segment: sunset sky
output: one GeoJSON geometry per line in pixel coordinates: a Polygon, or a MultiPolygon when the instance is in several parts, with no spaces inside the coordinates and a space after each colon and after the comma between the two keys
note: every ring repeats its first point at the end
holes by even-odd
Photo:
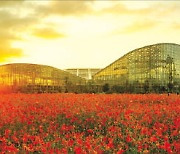
{"type": "Polygon", "coordinates": [[[93,68],[102,68],[108,65],[128,52],[134,49],[148,45],[158,43],[175,43],[180,44],[180,1],[97,1],[96,0],[90,1],[43,1],[16,0],[12,1],[0,1],[0,64],[13,63],[30,63],[50,65],[61,69],[70,68],[84,68],[88,67],[93,68]]]}

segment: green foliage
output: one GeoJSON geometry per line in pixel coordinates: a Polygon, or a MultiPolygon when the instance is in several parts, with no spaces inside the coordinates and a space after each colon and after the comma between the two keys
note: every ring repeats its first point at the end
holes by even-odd
{"type": "Polygon", "coordinates": [[[102,88],[103,92],[105,92],[105,93],[109,91],[110,89],[109,84],[107,83],[103,85],[102,88]]]}

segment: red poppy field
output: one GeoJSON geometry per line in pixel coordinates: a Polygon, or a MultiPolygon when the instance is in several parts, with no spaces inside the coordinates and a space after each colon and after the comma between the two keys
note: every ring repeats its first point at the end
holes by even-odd
{"type": "Polygon", "coordinates": [[[128,154],[135,153],[180,153],[180,96],[171,94],[169,97],[166,93],[162,95],[152,94],[141,95],[135,94],[53,94],[0,94],[0,153],[12,152],[29,153],[74,153],[78,154],[91,153],[105,154],[110,153],[124,153],[128,154]]]}

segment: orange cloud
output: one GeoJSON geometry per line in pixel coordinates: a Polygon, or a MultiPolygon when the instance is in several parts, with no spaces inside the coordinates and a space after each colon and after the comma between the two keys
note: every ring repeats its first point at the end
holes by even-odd
{"type": "Polygon", "coordinates": [[[21,49],[17,48],[13,48],[11,45],[11,44],[13,41],[21,39],[22,38],[20,38],[14,34],[9,31],[9,29],[4,29],[6,30],[0,29],[0,35],[1,33],[0,42],[1,42],[0,47],[0,62],[9,62],[11,58],[19,58],[23,56],[23,51],[21,49]]]}
{"type": "Polygon", "coordinates": [[[12,48],[8,45],[6,46],[0,46],[0,62],[7,62],[12,58],[19,58],[23,56],[23,53],[21,49],[16,48],[12,48]]]}
{"type": "Polygon", "coordinates": [[[13,47],[12,44],[14,41],[23,40],[23,39],[21,36],[22,33],[28,29],[29,25],[34,24],[39,20],[35,17],[30,16],[28,17],[21,17],[15,12],[10,11],[11,9],[13,10],[14,9],[18,10],[20,6],[21,7],[25,7],[23,1],[24,0],[19,0],[17,1],[6,1],[0,2],[0,37],[0,62],[10,62],[11,60],[11,58],[20,58],[24,56],[22,49],[13,47]]]}
{"type": "Polygon", "coordinates": [[[36,29],[33,33],[35,36],[45,39],[55,39],[65,37],[65,35],[55,31],[56,30],[54,30],[50,28],[44,28],[40,29],[36,29]]]}

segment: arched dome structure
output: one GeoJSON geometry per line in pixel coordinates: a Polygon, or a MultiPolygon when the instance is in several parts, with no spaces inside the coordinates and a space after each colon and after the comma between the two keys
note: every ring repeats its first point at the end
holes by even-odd
{"type": "Polygon", "coordinates": [[[66,86],[82,84],[85,80],[72,74],[67,72],[50,66],[34,64],[20,63],[16,63],[12,64],[0,65],[0,90],[7,90],[7,89],[11,91],[30,92],[57,92],[64,91],[66,86]]]}
{"type": "Polygon", "coordinates": [[[114,62],[95,74],[93,78],[97,83],[102,84],[107,83],[111,85],[118,85],[122,87],[126,90],[129,89],[128,91],[152,91],[156,92],[156,90],[161,91],[175,89],[179,89],[180,79],[180,45],[171,43],[161,43],[159,44],[155,44],[136,49],[128,53],[114,62]]]}

